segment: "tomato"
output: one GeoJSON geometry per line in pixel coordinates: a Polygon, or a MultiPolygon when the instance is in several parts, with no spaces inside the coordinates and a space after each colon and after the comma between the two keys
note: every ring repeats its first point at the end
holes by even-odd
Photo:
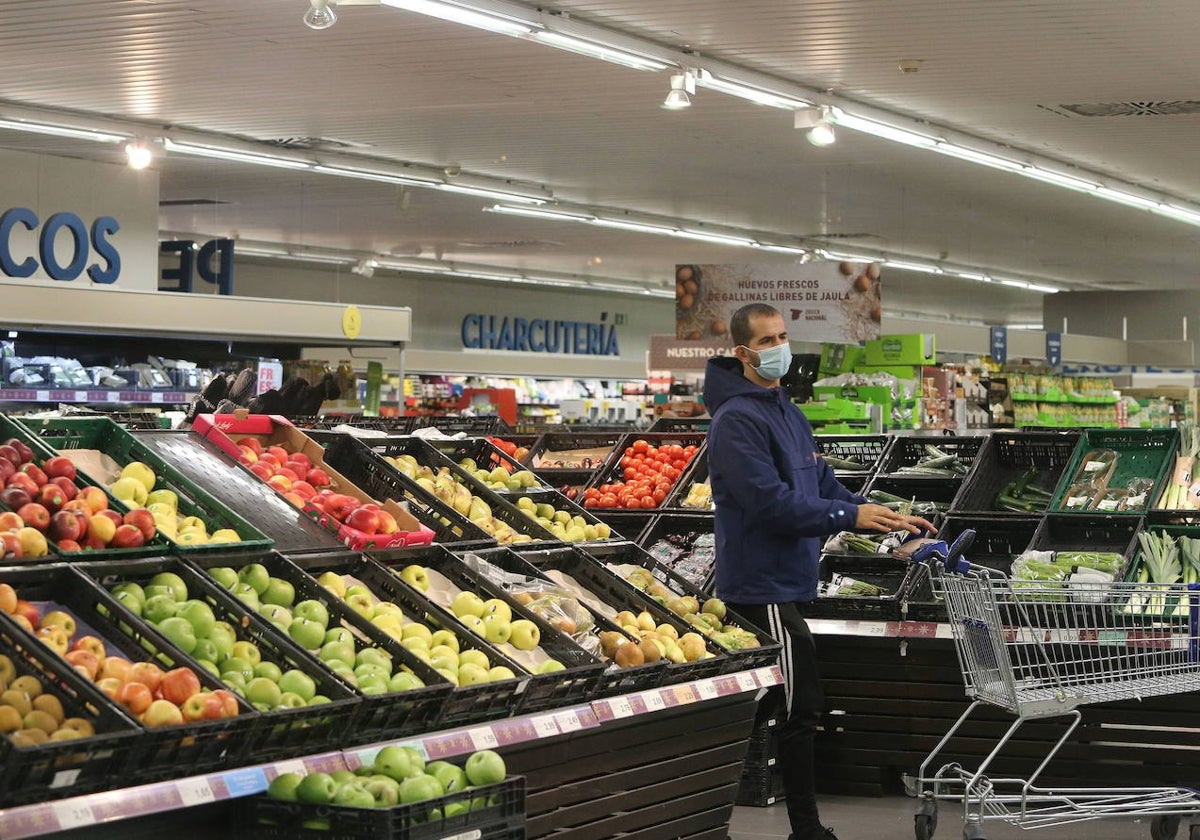
{"type": "Polygon", "coordinates": [[[688,445],[683,448],[683,455],[690,459],[694,455],[697,450],[696,446],[692,445],[688,445]]]}
{"type": "Polygon", "coordinates": [[[639,473],[638,468],[632,467],[628,467],[623,470],[623,475],[626,480],[631,480],[635,478],[639,473]]]}
{"type": "Polygon", "coordinates": [[[633,452],[638,453],[645,453],[650,448],[650,444],[646,441],[642,439],[638,439],[633,443],[632,448],[633,452]]]}
{"type": "Polygon", "coordinates": [[[684,450],[682,446],[678,444],[674,444],[668,447],[668,452],[671,458],[679,458],[683,456],[684,450]]]}
{"type": "Polygon", "coordinates": [[[617,497],[613,494],[607,492],[599,498],[598,502],[600,507],[615,507],[617,504],[617,497]]]}
{"type": "Polygon", "coordinates": [[[600,501],[598,497],[588,497],[584,499],[583,506],[585,508],[594,508],[599,507],[599,501],[600,501]]]}
{"type": "Polygon", "coordinates": [[[631,497],[625,500],[624,507],[626,509],[638,509],[642,507],[641,500],[631,497]]]}
{"type": "Polygon", "coordinates": [[[668,494],[666,490],[658,488],[652,492],[652,498],[657,504],[661,504],[664,501],[668,494]]]}
{"type": "Polygon", "coordinates": [[[628,468],[634,465],[634,460],[633,456],[626,455],[621,458],[619,463],[622,468],[628,468]]]}
{"type": "Polygon", "coordinates": [[[651,496],[647,496],[641,499],[641,509],[653,509],[660,503],[651,496]]]}
{"type": "Polygon", "coordinates": [[[599,490],[595,488],[589,488],[584,491],[584,498],[597,498],[601,495],[599,490]]]}
{"type": "Polygon", "coordinates": [[[673,467],[681,471],[687,467],[688,461],[682,457],[672,461],[671,464],[673,467]]]}

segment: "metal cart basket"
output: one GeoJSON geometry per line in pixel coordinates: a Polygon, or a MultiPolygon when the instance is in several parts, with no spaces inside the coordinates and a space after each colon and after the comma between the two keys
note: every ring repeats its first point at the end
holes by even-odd
{"type": "Polygon", "coordinates": [[[914,824],[917,840],[928,840],[936,830],[939,800],[962,804],[965,840],[985,840],[984,823],[996,819],[1027,829],[1106,818],[1150,818],[1152,840],[1175,839],[1182,820],[1188,820],[1190,840],[1200,839],[1200,792],[1184,787],[1067,788],[1037,786],[1038,778],[1081,722],[1081,705],[1200,691],[1200,586],[1121,582],[1049,582],[1017,580],[960,559],[974,536],[968,529],[950,548],[943,542],[929,543],[912,554],[921,574],[929,574],[934,592],[944,599],[967,694],[972,702],[924,761],[914,784],[922,803],[914,824]],[[1063,716],[1069,725],[1028,779],[989,777],[988,768],[1025,722],[1063,716]],[[937,757],[974,711],[986,704],[1005,710],[1016,718],[975,771],[953,762],[937,766],[937,757]]]}

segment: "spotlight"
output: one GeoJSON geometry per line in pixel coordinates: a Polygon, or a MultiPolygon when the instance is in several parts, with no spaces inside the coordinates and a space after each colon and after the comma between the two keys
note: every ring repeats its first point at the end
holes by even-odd
{"type": "Polygon", "coordinates": [[[798,129],[806,129],[806,139],[815,146],[826,146],[836,142],[832,109],[828,106],[821,106],[814,109],[803,109],[796,112],[794,119],[794,127],[798,129]]]}
{"type": "Polygon", "coordinates": [[[366,278],[373,277],[378,264],[376,260],[370,259],[360,260],[360,261],[350,269],[352,273],[360,275],[366,278]]]}
{"type": "Polygon", "coordinates": [[[328,29],[336,23],[337,18],[330,0],[310,0],[310,8],[302,18],[304,24],[310,28],[316,30],[328,29]]]}
{"type": "Polygon", "coordinates": [[[661,107],[667,110],[681,110],[691,106],[690,95],[694,95],[696,78],[694,72],[686,70],[681,74],[673,75],[670,80],[670,90],[661,107]]]}
{"type": "Polygon", "coordinates": [[[129,141],[125,146],[125,150],[128,166],[135,170],[141,170],[147,168],[153,160],[153,152],[149,144],[141,139],[129,141]]]}

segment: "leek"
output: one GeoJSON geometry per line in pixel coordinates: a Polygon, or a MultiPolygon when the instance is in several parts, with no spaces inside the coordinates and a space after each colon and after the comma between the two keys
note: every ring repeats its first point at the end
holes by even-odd
{"type": "Polygon", "coordinates": [[[1197,457],[1200,456],[1200,426],[1193,422],[1185,421],[1179,424],[1180,437],[1179,450],[1176,456],[1172,478],[1159,501],[1158,508],[1171,510],[1190,509],[1194,507],[1194,501],[1188,490],[1192,483],[1192,476],[1197,457]]]}

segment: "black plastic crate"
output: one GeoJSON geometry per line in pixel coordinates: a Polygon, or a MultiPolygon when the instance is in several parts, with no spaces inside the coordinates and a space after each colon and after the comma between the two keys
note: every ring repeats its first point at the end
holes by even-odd
{"type": "MultiPolygon", "coordinates": [[[[1125,559],[1127,569],[1139,545],[1137,535],[1142,530],[1142,518],[1125,515],[1110,515],[1060,514],[1052,513],[1043,517],[1028,550],[1041,551],[1083,551],[1112,552],[1122,555],[1125,559]]],[[[1122,579],[1122,573],[1114,575],[1118,580],[1122,579]]]]}
{"type": "MultiPolygon", "coordinates": [[[[487,543],[495,541],[490,535],[415,481],[394,468],[369,446],[358,440],[345,435],[339,435],[330,440],[325,451],[325,460],[348,480],[373,498],[394,500],[399,503],[407,503],[410,511],[421,523],[434,530],[436,543],[487,543]]],[[[400,447],[415,446],[410,438],[388,438],[400,447]]]]}
{"type": "Polygon", "coordinates": [[[1022,478],[1031,468],[1037,473],[1030,483],[1052,496],[1072,456],[1080,436],[1079,430],[1035,432],[1016,432],[997,430],[990,435],[977,457],[971,475],[964,480],[952,506],[953,512],[990,513],[1004,511],[997,504],[997,497],[1007,485],[1022,478]]]}
{"type": "Polygon", "coordinates": [[[512,431],[511,427],[498,416],[494,415],[470,417],[423,415],[409,418],[413,422],[409,428],[410,433],[423,428],[435,428],[447,436],[463,433],[469,436],[478,436],[501,435],[512,431]]]}
{"type": "MultiPolygon", "coordinates": [[[[595,536],[590,538],[585,534],[582,539],[571,539],[563,538],[559,540],[578,543],[621,539],[621,536],[612,534],[612,526],[603,522],[595,514],[595,509],[583,507],[555,490],[548,488],[535,489],[510,492],[504,497],[526,515],[522,505],[528,505],[521,499],[526,498],[535,505],[543,504],[552,506],[556,512],[564,512],[575,526],[582,520],[584,526],[590,526],[594,529],[603,525],[595,536]]],[[[552,532],[552,537],[559,537],[552,532]]]]}
{"type": "Polygon", "coordinates": [[[355,652],[370,646],[384,650],[393,662],[405,666],[425,684],[423,688],[369,695],[356,691],[361,699],[353,726],[355,740],[364,743],[432,731],[439,721],[452,685],[428,664],[376,627],[297,566],[276,552],[250,555],[193,557],[188,560],[205,572],[219,566],[239,567],[249,563],[262,563],[271,576],[286,580],[295,588],[295,602],[310,599],[322,603],[329,612],[331,626],[348,627],[354,637],[355,652]]]}
{"type": "Polygon", "coordinates": [[[607,465],[617,444],[623,439],[624,431],[593,432],[580,430],[576,431],[548,432],[540,436],[525,459],[526,464],[553,483],[553,470],[589,470],[594,474],[607,465]],[[553,453],[562,453],[602,449],[606,451],[578,458],[564,457],[553,457],[553,453]]]}
{"type": "Polygon", "coordinates": [[[686,463],[680,468],[680,474],[674,479],[665,499],[653,508],[660,510],[665,508],[667,502],[678,488],[693,466],[697,458],[703,455],[706,436],[704,432],[652,433],[627,433],[617,444],[604,468],[597,473],[590,486],[599,489],[608,483],[625,482],[623,460],[624,456],[634,450],[635,445],[639,440],[657,448],[668,446],[695,447],[691,458],[686,458],[686,463]]]}
{"type": "Polygon", "coordinates": [[[818,451],[823,455],[854,461],[863,464],[863,470],[854,470],[834,467],[834,471],[839,479],[868,479],[885,458],[893,437],[886,435],[815,435],[818,451]]]}
{"type": "Polygon", "coordinates": [[[806,615],[818,618],[836,618],[892,621],[900,619],[902,601],[906,598],[915,573],[915,567],[906,560],[887,555],[849,556],[825,554],[819,560],[819,584],[829,584],[836,575],[843,575],[881,588],[885,593],[879,596],[821,595],[806,608],[806,615]]]}
{"type": "Polygon", "coordinates": [[[1049,511],[1093,516],[1101,512],[1095,509],[1072,509],[1066,504],[1073,481],[1089,452],[1098,449],[1113,450],[1119,455],[1116,465],[1107,483],[1108,489],[1124,489],[1135,478],[1145,478],[1153,482],[1144,504],[1135,508],[1113,512],[1121,516],[1140,516],[1159,501],[1170,473],[1178,442],[1178,429],[1087,429],[1082,432],[1069,465],[1063,473],[1049,511]]]}
{"type": "Polygon", "coordinates": [[[656,511],[637,511],[617,509],[605,509],[592,507],[588,509],[597,519],[609,525],[613,532],[620,535],[624,538],[636,541],[655,518],[660,514],[656,511]]]}
{"type": "Polygon", "coordinates": [[[713,419],[709,416],[685,418],[658,417],[649,428],[648,432],[655,433],[684,432],[702,432],[707,431],[713,419]]]}
{"type": "Polygon", "coordinates": [[[871,496],[875,491],[897,497],[907,502],[914,502],[912,511],[914,515],[921,515],[928,519],[948,513],[962,483],[957,479],[923,478],[877,475],[871,479],[861,492],[869,501],[890,504],[890,501],[876,499],[871,496]]]}
{"type": "MultiPolygon", "coordinates": [[[[606,566],[621,565],[636,565],[646,570],[674,596],[692,596],[701,606],[711,596],[667,567],[657,563],[649,553],[634,543],[613,543],[604,545],[582,546],[583,550],[606,566]]],[[[774,665],[778,660],[781,646],[771,636],[733,611],[728,611],[724,623],[734,625],[754,634],[758,647],[735,648],[727,647],[711,634],[704,634],[724,652],[727,673],[774,665]]]]}
{"type": "MultiPolygon", "coordinates": [[[[539,646],[548,657],[561,663],[565,669],[548,673],[540,673],[530,664],[523,663],[523,653],[505,644],[492,644],[530,675],[514,712],[526,713],[561,707],[584,702],[594,695],[600,685],[603,662],[577,645],[571,638],[556,629],[540,616],[517,603],[509,593],[464,565],[459,558],[444,547],[433,546],[428,548],[375,551],[369,555],[389,568],[400,568],[411,563],[420,564],[440,574],[461,590],[472,591],[485,599],[498,598],[506,602],[514,615],[534,622],[540,633],[539,646]]],[[[449,613],[449,604],[435,602],[449,613]]]]}
{"type": "Polygon", "coordinates": [[[702,591],[711,592],[715,575],[715,550],[714,517],[710,514],[696,514],[668,513],[655,517],[636,540],[658,562],[695,586],[702,591]]]}
{"type": "Polygon", "coordinates": [[[240,805],[238,824],[243,836],[249,838],[344,840],[446,840],[452,838],[475,838],[479,840],[505,840],[511,837],[524,837],[526,787],[524,777],[511,776],[499,784],[468,789],[426,801],[384,809],[356,808],[277,801],[263,795],[246,798],[240,805]],[[468,809],[446,816],[450,805],[465,803],[468,809]]]}
{"type": "Polygon", "coordinates": [[[105,697],[96,685],[79,674],[55,653],[18,628],[8,615],[0,612],[0,653],[11,661],[17,676],[29,675],[38,678],[44,692],[59,699],[65,718],[81,718],[91,724],[95,733],[90,737],[19,747],[6,735],[0,735],[0,806],[8,807],[91,793],[124,784],[124,771],[136,764],[142,729],[105,697]]]}
{"type": "MultiPolygon", "coordinates": [[[[544,588],[556,591],[560,586],[547,577],[525,557],[509,548],[497,546],[477,549],[462,549],[457,553],[461,557],[474,557],[485,562],[500,572],[499,577],[515,576],[520,582],[509,591],[537,591],[544,588]],[[534,582],[542,582],[546,587],[540,587],[534,582]]],[[[596,693],[598,697],[612,696],[651,689],[662,685],[666,677],[666,661],[621,668],[612,662],[602,674],[596,693]]],[[[590,614],[597,639],[593,644],[599,648],[598,634],[602,632],[617,632],[632,638],[609,618],[581,601],[577,603],[590,614]]],[[[539,549],[530,553],[530,557],[545,561],[548,557],[574,557],[574,548],[565,545],[555,548],[539,549]]],[[[502,582],[497,584],[506,589],[502,582]]]]}
{"type": "MultiPolygon", "coordinates": [[[[585,498],[585,492],[593,476],[592,470],[555,470],[554,471],[544,472],[535,471],[543,485],[552,488],[567,498],[579,504],[584,504],[585,498]]],[[[598,517],[603,511],[596,509],[594,512],[598,517]]]]}
{"type": "Polygon", "coordinates": [[[232,510],[273,541],[275,549],[289,554],[301,551],[326,551],[344,548],[335,535],[326,530],[243,466],[232,459],[214,444],[197,433],[188,431],[149,431],[134,433],[137,439],[192,482],[227,508],[232,510]]]}
{"type": "MultiPolygon", "coordinates": [[[[894,475],[901,467],[911,467],[931,456],[926,447],[932,446],[949,455],[957,456],[960,463],[970,469],[979,453],[986,438],[985,436],[896,436],[875,471],[877,476],[894,475]]],[[[900,474],[904,478],[925,478],[929,481],[929,477],[908,476],[900,474]]],[[[939,480],[936,476],[931,480],[939,480]]]]}
{"type": "MultiPolygon", "coordinates": [[[[466,469],[461,463],[466,458],[475,463],[477,469],[491,470],[499,467],[505,469],[510,475],[524,471],[534,472],[517,460],[506,454],[486,438],[478,437],[461,439],[452,438],[442,439],[425,439],[425,442],[456,464],[466,469]]],[[[535,486],[545,488],[550,487],[534,473],[536,481],[535,486]]],[[[496,492],[504,493],[509,492],[509,488],[503,489],[496,487],[496,492]]]]}
{"type": "MultiPolygon", "coordinates": [[[[327,571],[354,578],[363,584],[378,598],[399,605],[407,619],[450,630],[457,638],[461,649],[477,649],[486,654],[493,665],[504,665],[520,675],[521,669],[453,618],[450,614],[416,594],[385,566],[366,556],[350,554],[331,555],[302,555],[291,559],[308,574],[315,577],[327,571]]],[[[524,691],[524,680],[519,677],[464,686],[455,686],[446,700],[439,726],[446,728],[470,722],[506,717],[518,706],[520,692],[524,691]]]]}
{"type": "Polygon", "coordinates": [[[715,508],[711,501],[711,493],[709,497],[709,503],[707,507],[685,504],[693,485],[700,483],[709,484],[709,469],[707,459],[707,449],[702,449],[693,458],[687,469],[676,484],[666,501],[660,508],[664,510],[678,510],[686,512],[695,512],[711,514],[715,508]]]}
{"type": "MultiPolygon", "coordinates": [[[[248,740],[247,755],[263,761],[316,753],[326,749],[343,747],[354,741],[353,724],[358,712],[359,697],[316,658],[295,644],[260,616],[247,610],[242,603],[192,566],[176,559],[161,559],[80,564],[76,567],[106,590],[126,580],[142,585],[158,572],[168,571],[179,575],[187,585],[189,596],[207,603],[219,621],[229,622],[239,640],[249,641],[258,647],[264,661],[272,661],[284,671],[297,668],[315,679],[317,694],[330,698],[330,702],[317,705],[260,712],[260,725],[248,740]]],[[[119,603],[113,602],[112,615],[114,623],[145,633],[150,630],[149,626],[119,603]]],[[[195,668],[203,667],[171,645],[176,660],[195,668]]]]}
{"type": "MultiPolygon", "coordinates": [[[[74,566],[11,567],[0,571],[0,580],[14,587],[21,598],[38,604],[50,604],[71,614],[77,622],[77,635],[92,635],[103,640],[107,654],[119,655],[133,663],[149,661],[166,671],[183,665],[195,671],[202,688],[212,690],[225,687],[217,679],[176,648],[147,623],[125,617],[130,615],[74,566]]],[[[135,760],[122,771],[125,785],[224,769],[252,759],[250,751],[261,728],[261,717],[252,707],[239,699],[239,714],[235,717],[147,729],[140,724],[135,760]]],[[[104,561],[119,564],[144,561],[104,561]]]]}
{"type": "MultiPolygon", "coordinates": [[[[679,636],[694,630],[691,626],[652,598],[605,568],[602,563],[579,547],[573,547],[573,554],[540,555],[535,551],[526,551],[518,545],[515,551],[543,573],[556,570],[571,577],[582,587],[598,599],[616,610],[628,610],[635,613],[646,611],[653,617],[656,625],[667,624],[673,627],[679,636]]],[[[727,672],[729,668],[728,658],[720,647],[706,639],[706,648],[713,656],[688,662],[670,663],[667,667],[667,684],[706,678],[727,672]]]]}

